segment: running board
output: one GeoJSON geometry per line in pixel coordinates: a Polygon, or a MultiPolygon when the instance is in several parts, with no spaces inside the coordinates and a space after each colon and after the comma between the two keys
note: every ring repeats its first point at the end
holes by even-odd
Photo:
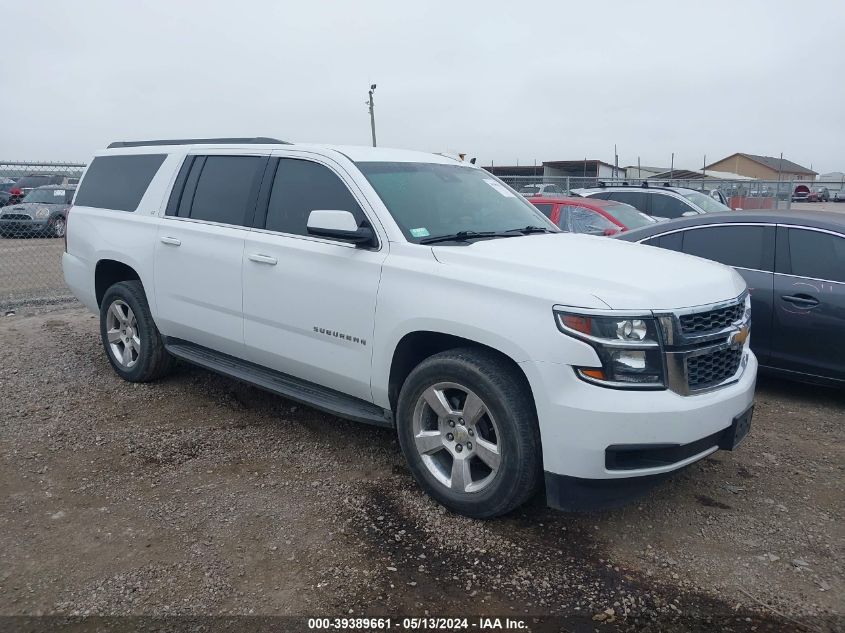
{"type": "Polygon", "coordinates": [[[179,359],[225,376],[230,377],[308,406],[346,419],[390,428],[394,427],[392,413],[373,404],[328,388],[306,381],[185,341],[167,337],[165,341],[165,347],[170,354],[179,359]]]}

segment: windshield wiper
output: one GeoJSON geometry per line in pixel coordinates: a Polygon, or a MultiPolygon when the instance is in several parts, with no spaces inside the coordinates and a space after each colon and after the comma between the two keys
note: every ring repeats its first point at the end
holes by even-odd
{"type": "Polygon", "coordinates": [[[530,225],[525,227],[517,229],[512,229],[511,232],[517,232],[521,233],[525,235],[537,233],[552,233],[553,231],[547,227],[537,226],[532,226],[530,225]]]}
{"type": "Polygon", "coordinates": [[[502,237],[516,237],[513,231],[500,232],[494,231],[485,231],[481,232],[471,231],[460,231],[455,233],[424,238],[419,241],[420,244],[430,244],[451,241],[465,242],[471,239],[491,238],[502,237]]]}

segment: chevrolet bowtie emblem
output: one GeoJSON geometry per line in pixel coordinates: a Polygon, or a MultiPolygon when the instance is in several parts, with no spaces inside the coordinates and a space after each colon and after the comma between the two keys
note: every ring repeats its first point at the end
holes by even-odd
{"type": "Polygon", "coordinates": [[[730,346],[733,348],[738,348],[743,346],[749,335],[749,328],[747,325],[740,328],[740,329],[731,334],[729,341],[730,346]]]}

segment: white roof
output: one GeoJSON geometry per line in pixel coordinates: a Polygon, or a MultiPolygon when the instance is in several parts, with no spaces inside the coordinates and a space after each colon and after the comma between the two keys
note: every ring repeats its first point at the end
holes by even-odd
{"type": "Polygon", "coordinates": [[[232,142],[233,143],[208,143],[165,145],[143,145],[99,150],[95,155],[166,153],[188,151],[200,148],[207,149],[236,149],[245,151],[254,150],[295,149],[328,151],[338,151],[354,162],[364,161],[381,162],[415,162],[471,166],[469,162],[463,162],[455,158],[433,153],[411,150],[364,146],[351,146],[299,143],[281,144],[257,144],[232,142]]]}
{"type": "Polygon", "coordinates": [[[705,175],[710,178],[729,180],[756,180],[752,177],[743,176],[738,174],[727,172],[716,171],[712,170],[705,170],[705,175]]]}
{"type": "Polygon", "coordinates": [[[465,164],[469,167],[469,162],[465,163],[454,158],[433,153],[411,150],[380,147],[309,144],[303,144],[295,143],[293,147],[305,149],[309,147],[334,150],[344,154],[353,161],[390,162],[420,162],[457,165],[465,164]]]}

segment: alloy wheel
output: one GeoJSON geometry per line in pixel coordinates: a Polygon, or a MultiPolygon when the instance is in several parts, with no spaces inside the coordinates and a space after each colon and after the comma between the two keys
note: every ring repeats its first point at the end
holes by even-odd
{"type": "Polygon", "coordinates": [[[133,311],[123,300],[115,299],[108,308],[106,319],[106,334],[110,350],[114,358],[122,367],[129,369],[137,363],[140,355],[141,341],[136,318],[133,311]]]}
{"type": "Polygon", "coordinates": [[[500,436],[494,417],[480,397],[465,386],[450,382],[443,382],[432,385],[423,391],[416,404],[413,415],[413,431],[415,447],[428,471],[443,485],[455,492],[464,493],[479,492],[491,484],[499,469],[501,462],[500,436]]]}

